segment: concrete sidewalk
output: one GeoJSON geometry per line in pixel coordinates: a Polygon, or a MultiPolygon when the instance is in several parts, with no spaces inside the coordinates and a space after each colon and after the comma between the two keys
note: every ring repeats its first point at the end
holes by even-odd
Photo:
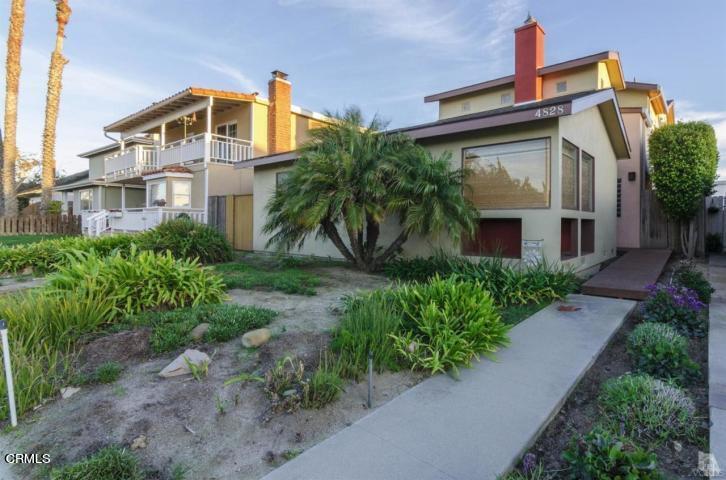
{"type": "Polygon", "coordinates": [[[544,428],[635,306],[633,301],[571,295],[568,303],[582,309],[574,312],[559,312],[556,302],[515,327],[511,332],[512,345],[498,353],[496,362],[484,360],[470,369],[463,369],[459,382],[445,375],[438,375],[423,382],[264,477],[265,480],[382,480],[405,479],[418,480],[441,479],[479,480],[494,479],[512,467],[544,428]]]}
{"type": "Polygon", "coordinates": [[[715,290],[709,310],[709,405],[711,425],[710,430],[710,449],[722,472],[726,471],[726,350],[724,346],[726,346],[726,255],[711,255],[709,261],[709,280],[715,290]]]}

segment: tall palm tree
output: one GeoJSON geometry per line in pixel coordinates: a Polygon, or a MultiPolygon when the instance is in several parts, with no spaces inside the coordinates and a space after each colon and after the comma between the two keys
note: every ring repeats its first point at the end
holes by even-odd
{"type": "Polygon", "coordinates": [[[360,111],[354,108],[348,110],[334,124],[311,131],[311,141],[301,148],[301,154],[288,178],[278,188],[267,205],[269,216],[263,231],[272,234],[268,243],[282,249],[299,248],[311,234],[330,240],[346,259],[362,270],[373,271],[380,269],[385,261],[398,252],[406,241],[415,234],[426,235],[446,231],[451,239],[458,240],[462,233],[472,233],[476,211],[462,194],[463,171],[451,169],[448,154],[436,159],[406,135],[381,133],[382,124],[375,119],[364,128],[360,111]],[[386,219],[398,219],[400,226],[396,238],[383,249],[378,246],[381,226],[386,219]]]}
{"type": "Polygon", "coordinates": [[[4,127],[5,135],[3,157],[3,181],[4,211],[5,215],[17,215],[17,198],[15,172],[15,164],[18,156],[17,141],[17,111],[20,75],[21,69],[20,61],[25,19],[25,0],[12,0],[7,41],[6,68],[6,89],[4,127]]]}
{"type": "Polygon", "coordinates": [[[54,187],[56,162],[55,155],[56,131],[62,84],[62,76],[64,67],[69,61],[62,55],[63,42],[65,35],[65,28],[70,19],[71,11],[67,0],[56,0],[56,11],[57,29],[55,47],[51,57],[46,99],[45,121],[42,142],[41,209],[45,214],[48,210],[52,197],[52,188],[54,187]]]}

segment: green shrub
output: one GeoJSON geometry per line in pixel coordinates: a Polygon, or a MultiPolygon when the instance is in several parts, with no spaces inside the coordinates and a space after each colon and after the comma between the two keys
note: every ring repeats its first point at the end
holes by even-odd
{"type": "Polygon", "coordinates": [[[427,370],[432,374],[452,369],[456,374],[458,365],[470,366],[472,360],[481,354],[490,355],[500,347],[509,344],[507,334],[509,327],[502,322],[490,295],[479,282],[466,282],[455,278],[443,279],[436,277],[425,284],[403,285],[392,293],[396,307],[402,313],[402,332],[392,336],[397,352],[409,361],[412,367],[427,370]]]}
{"type": "Polygon", "coordinates": [[[333,333],[331,348],[339,356],[343,375],[358,379],[367,369],[368,352],[372,353],[374,367],[379,373],[384,370],[398,371],[401,358],[397,354],[392,335],[399,333],[401,322],[401,314],[394,306],[391,298],[386,298],[385,291],[378,291],[356,298],[346,309],[340,321],[339,325],[333,333]]]}
{"type": "Polygon", "coordinates": [[[137,459],[128,451],[119,447],[107,447],[88,457],[76,463],[53,469],[50,474],[50,480],[144,480],[146,475],[140,466],[137,459]]]}
{"type": "Polygon", "coordinates": [[[152,328],[152,333],[150,339],[150,345],[153,352],[158,354],[175,350],[193,343],[190,333],[199,323],[209,323],[209,328],[202,339],[207,342],[224,342],[232,339],[248,331],[265,326],[278,314],[274,311],[258,307],[227,304],[217,304],[215,305],[201,305],[194,307],[161,312],[150,311],[128,318],[126,322],[133,326],[148,326],[152,328]]]}
{"type": "Polygon", "coordinates": [[[337,400],[343,391],[343,380],[340,374],[340,366],[338,362],[333,360],[327,355],[323,355],[320,364],[316,370],[306,382],[304,389],[302,404],[303,408],[321,408],[337,400]]]}
{"type": "Polygon", "coordinates": [[[602,480],[620,479],[639,480],[652,480],[664,478],[656,468],[656,456],[636,446],[628,439],[616,436],[604,429],[597,427],[583,437],[574,437],[568,449],[563,452],[563,458],[570,464],[570,478],[577,480],[583,479],[602,480]]]}
{"type": "Polygon", "coordinates": [[[488,291],[497,305],[504,306],[549,302],[562,298],[578,289],[579,281],[572,271],[562,268],[556,268],[543,262],[533,266],[521,267],[507,266],[502,258],[482,258],[477,263],[464,257],[455,256],[439,252],[428,258],[398,259],[386,265],[386,273],[395,278],[406,281],[424,281],[436,276],[444,277],[455,276],[461,279],[480,282],[484,289],[488,291]]]}
{"type": "Polygon", "coordinates": [[[643,317],[645,321],[665,323],[671,324],[680,333],[690,336],[704,336],[707,329],[707,319],[704,313],[705,304],[699,300],[695,291],[678,285],[668,285],[658,284],[647,286],[648,294],[642,305],[643,317]]]}
{"type": "Polygon", "coordinates": [[[295,268],[262,269],[241,261],[230,263],[216,265],[213,270],[222,276],[227,289],[239,288],[244,289],[263,289],[276,290],[291,294],[315,295],[315,288],[320,284],[320,280],[315,274],[295,268]]]}
{"type": "Polygon", "coordinates": [[[712,293],[715,291],[702,272],[697,269],[692,263],[682,262],[674,272],[673,279],[678,285],[694,291],[697,295],[700,301],[706,304],[710,304],[712,293]]]}
{"type": "Polygon", "coordinates": [[[699,374],[699,366],[691,360],[688,354],[688,340],[677,332],[674,328],[667,324],[647,322],[641,324],[629,335],[627,348],[636,370],[649,374],[658,378],[672,380],[680,384],[686,383],[699,374]]]}
{"type": "Polygon", "coordinates": [[[82,291],[95,292],[106,298],[112,299],[119,313],[133,314],[150,309],[167,309],[221,302],[225,296],[221,278],[200,267],[196,260],[176,259],[168,252],[163,254],[146,251],[140,252],[133,246],[125,257],[119,253],[105,257],[92,253],[76,252],[72,255],[73,261],[48,277],[48,288],[52,291],[82,291]]]}
{"type": "Polygon", "coordinates": [[[168,250],[177,258],[198,259],[200,263],[207,264],[227,261],[231,259],[233,253],[231,245],[219,231],[210,226],[194,222],[187,218],[176,218],[162,223],[153,229],[143,232],[135,240],[141,250],[150,250],[162,253],[168,250]]]}
{"type": "Polygon", "coordinates": [[[682,438],[693,438],[696,432],[695,405],[684,390],[645,374],[626,375],[611,379],[604,384],[598,401],[606,420],[612,431],[618,431],[622,428],[627,435],[633,438],[655,443],[682,438]]]}

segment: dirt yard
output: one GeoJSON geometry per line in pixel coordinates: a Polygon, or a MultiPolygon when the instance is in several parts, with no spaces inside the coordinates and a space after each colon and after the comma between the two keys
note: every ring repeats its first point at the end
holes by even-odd
{"type": "MultiPolygon", "coordinates": [[[[263,372],[286,354],[298,355],[309,366],[315,365],[321,348],[327,345],[329,331],[337,322],[336,310],[343,295],[386,285],[386,279],[333,266],[316,270],[322,282],[315,296],[288,295],[277,292],[230,290],[231,302],[263,306],[281,313],[270,326],[274,338],[257,350],[245,349],[238,339],[226,343],[198,347],[213,357],[208,376],[198,383],[189,375],[165,380],[156,374],[179,353],[150,359],[147,350],[137,348],[145,334],[125,332],[94,341],[82,358],[91,365],[112,357],[124,363],[127,369],[114,384],[85,387],[68,399],[56,399],[22,420],[18,429],[0,437],[2,452],[50,453],[53,466],[70,462],[111,444],[129,446],[143,435],[147,445],[134,451],[156,479],[170,478],[173,468],[187,469],[186,479],[255,479],[365,415],[366,384],[349,384],[339,401],[321,410],[301,410],[293,414],[269,415],[268,403],[260,384],[254,381],[224,387],[224,381],[241,372],[263,372]]],[[[379,406],[417,383],[421,379],[410,372],[375,375],[375,406],[379,406]]],[[[28,478],[29,470],[15,470],[16,478],[28,478]]]]}

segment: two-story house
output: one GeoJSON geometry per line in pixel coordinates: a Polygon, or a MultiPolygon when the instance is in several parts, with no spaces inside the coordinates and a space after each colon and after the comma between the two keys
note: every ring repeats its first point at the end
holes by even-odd
{"type": "MultiPolygon", "coordinates": [[[[429,95],[423,101],[438,104],[438,120],[396,130],[411,136],[436,155],[449,151],[452,155],[452,168],[466,167],[472,172],[466,180],[465,193],[479,210],[480,220],[475,236],[457,246],[445,237],[437,239],[419,238],[409,240],[404,246],[404,255],[426,255],[438,247],[468,256],[489,256],[497,254],[516,260],[546,259],[572,266],[576,271],[586,271],[614,256],[619,245],[619,230],[640,229],[637,219],[619,216],[618,207],[632,200],[622,186],[623,178],[637,164],[638,178],[643,178],[646,167],[642,154],[650,127],[673,120],[673,105],[660,103],[659,89],[626,81],[618,52],[607,51],[551,65],[545,64],[545,31],[536,20],[530,17],[514,31],[514,74],[429,95]]],[[[237,166],[254,168],[253,190],[255,199],[253,248],[264,251],[269,236],[262,231],[266,214],[264,207],[275,187],[277,176],[291,168],[296,157],[294,151],[255,159],[237,166]]],[[[330,242],[310,239],[303,246],[300,252],[326,256],[340,256],[330,242]]],[[[397,235],[397,226],[394,220],[381,235],[384,241],[397,235]]]]}
{"type": "MultiPolygon", "coordinates": [[[[292,89],[285,73],[274,71],[268,85],[268,99],[254,93],[245,93],[190,87],[103,127],[105,135],[118,135],[117,142],[80,154],[89,161],[88,177],[81,182],[59,187],[58,191],[63,192],[65,204],[72,201],[75,213],[81,213],[84,232],[93,235],[115,231],[137,231],[150,228],[165,220],[183,214],[199,222],[214,223],[210,215],[217,197],[248,196],[248,202],[240,202],[247,220],[251,232],[252,168],[235,169],[234,166],[256,157],[293,149],[308,138],[308,130],[331,120],[323,115],[292,105],[292,89]]],[[[238,244],[251,250],[251,236],[238,244]]]]}

